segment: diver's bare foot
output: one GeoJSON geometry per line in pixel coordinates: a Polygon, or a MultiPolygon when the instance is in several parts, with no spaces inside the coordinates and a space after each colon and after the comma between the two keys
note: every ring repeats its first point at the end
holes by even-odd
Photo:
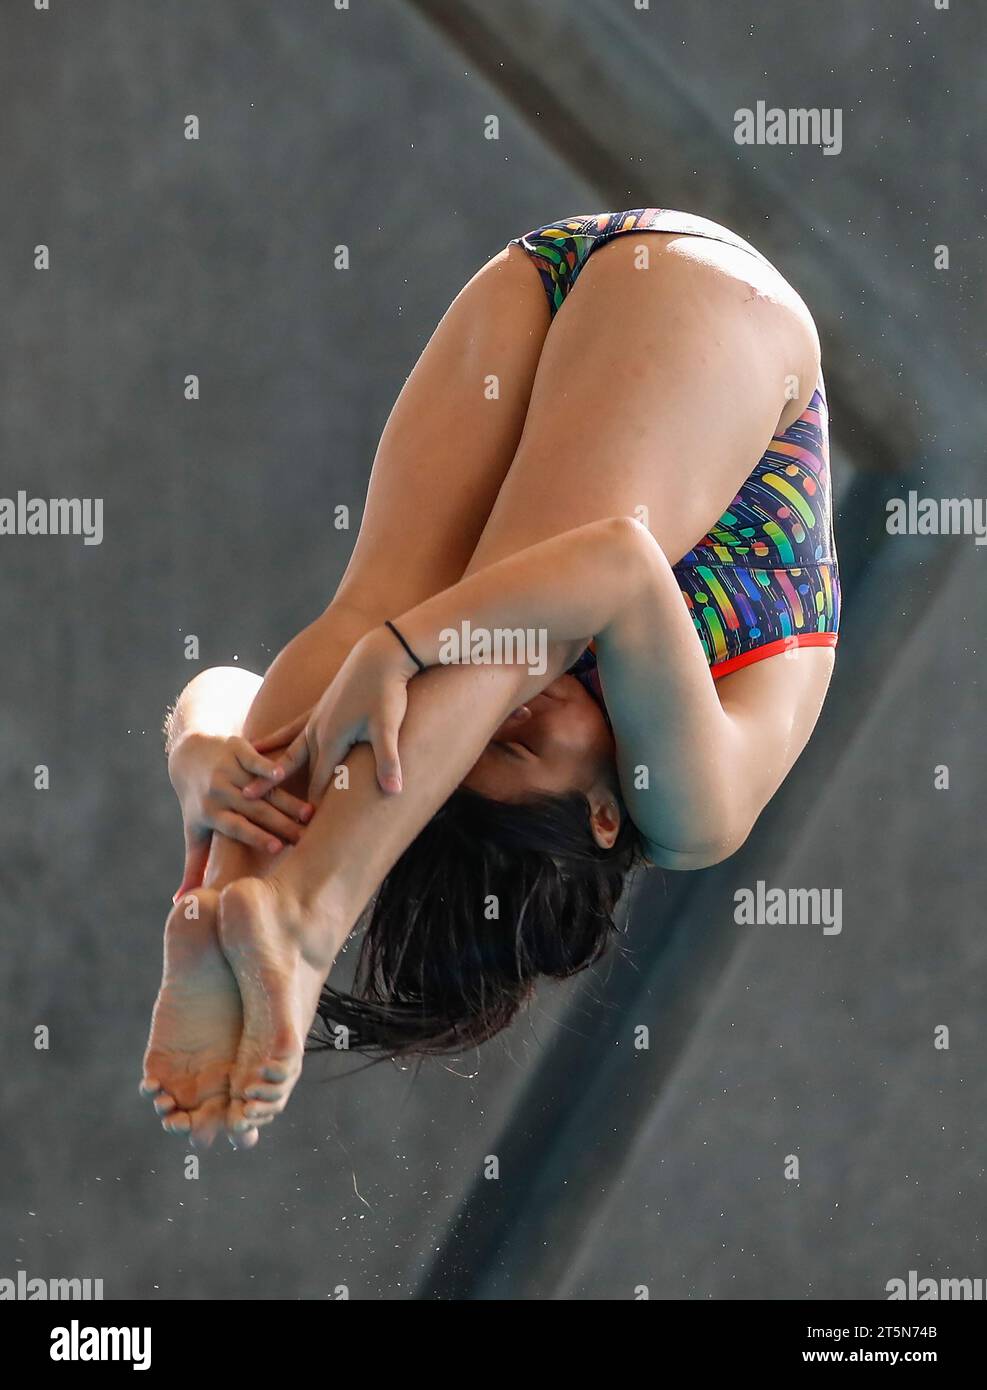
{"type": "MultiPolygon", "coordinates": [[[[183,896],[169,914],[165,927],[163,980],[153,1011],[150,1035],[143,1063],[142,1093],[151,1096],[166,1131],[189,1136],[192,1143],[210,1145],[223,1125],[228,1104],[230,1075],[241,1037],[243,1017],[238,984],[220,948],[217,925],[220,893],[202,887],[183,896]]],[[[237,1147],[251,1147],[257,1138],[256,1130],[237,1135],[237,1147]]]]}
{"type": "Polygon", "coordinates": [[[230,1105],[226,1125],[234,1138],[269,1123],[283,1110],[301,1072],[305,1039],[313,1020],[326,971],[307,962],[301,949],[298,912],[272,879],[243,878],[226,887],[220,896],[219,941],[238,985],[243,1009],[243,1031],[230,1082],[230,1105]]]}

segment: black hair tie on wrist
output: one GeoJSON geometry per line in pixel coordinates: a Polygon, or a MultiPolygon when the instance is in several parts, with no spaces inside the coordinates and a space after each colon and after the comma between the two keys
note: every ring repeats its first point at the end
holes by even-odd
{"type": "Polygon", "coordinates": [[[389,620],[385,620],[385,625],[394,635],[407,653],[415,663],[420,673],[426,669],[424,664],[417,656],[411,648],[408,643],[393,623],[389,620]]]}

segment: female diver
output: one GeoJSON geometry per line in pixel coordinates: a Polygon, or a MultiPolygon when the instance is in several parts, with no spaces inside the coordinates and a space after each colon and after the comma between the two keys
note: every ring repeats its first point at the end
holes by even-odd
{"type": "Polygon", "coordinates": [[[832,529],[827,413],[817,334],[805,303],[754,247],[711,221],[661,209],[569,218],[513,241],[478,272],[450,306],[398,397],[379,444],[358,541],[331,605],[282,650],[263,681],[238,668],[205,671],[188,685],[168,719],[169,770],[185,819],[186,872],[165,930],[165,963],[141,1082],[167,1129],[207,1145],[224,1126],[233,1145],[248,1148],[287,1102],[316,1013],[334,1044],[396,1055],[463,1050],[509,1024],[540,974],[563,978],[594,962],[608,943],[626,874],[639,862],[680,870],[712,865],[736,851],[802,751],[819,716],[832,671],[839,619],[839,583],[832,529]],[[448,651],[463,627],[489,641],[512,630],[544,641],[543,660],[472,661],[475,650],[448,651]],[[372,899],[351,994],[325,985],[340,947],[372,899]]]}

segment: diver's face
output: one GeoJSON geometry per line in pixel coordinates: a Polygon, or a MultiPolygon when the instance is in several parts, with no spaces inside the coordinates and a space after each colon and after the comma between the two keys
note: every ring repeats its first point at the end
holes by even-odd
{"type": "Polygon", "coordinates": [[[464,780],[463,786],[496,801],[519,801],[537,794],[562,794],[576,790],[587,794],[614,783],[614,747],[612,735],[598,704],[575,677],[567,674],[558,678],[540,694],[513,712],[493,735],[482,755],[464,780]]]}

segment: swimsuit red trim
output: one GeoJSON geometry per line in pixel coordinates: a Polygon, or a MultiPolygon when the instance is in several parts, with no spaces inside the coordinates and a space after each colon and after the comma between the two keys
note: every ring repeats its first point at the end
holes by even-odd
{"type": "Polygon", "coordinates": [[[811,632],[792,637],[779,639],[735,656],[710,667],[711,674],[714,679],[718,679],[748,665],[760,660],[784,653],[793,646],[805,646],[836,647],[839,633],[831,632],[811,632]]]}

